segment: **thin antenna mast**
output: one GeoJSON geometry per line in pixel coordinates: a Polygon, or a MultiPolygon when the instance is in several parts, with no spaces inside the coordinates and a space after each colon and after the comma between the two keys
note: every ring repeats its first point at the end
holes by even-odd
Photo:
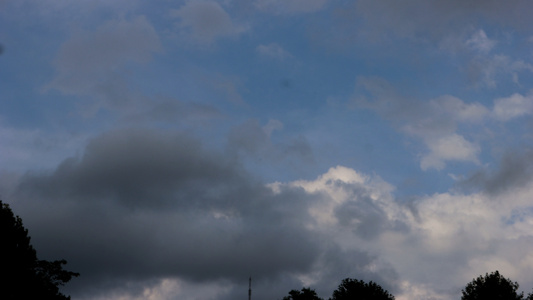
{"type": "Polygon", "coordinates": [[[251,284],[252,280],[250,276],[249,281],[249,287],[248,296],[248,300],[251,300],[251,293],[252,295],[251,284]]]}

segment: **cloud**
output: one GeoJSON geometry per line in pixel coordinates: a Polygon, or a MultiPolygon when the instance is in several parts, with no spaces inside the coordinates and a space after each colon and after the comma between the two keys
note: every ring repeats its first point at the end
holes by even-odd
{"type": "Polygon", "coordinates": [[[308,274],[302,276],[306,285],[316,286],[318,291],[323,295],[328,294],[338,285],[341,279],[348,277],[353,277],[378,281],[390,290],[397,291],[396,281],[399,275],[395,269],[387,260],[365,250],[370,242],[379,240],[386,232],[398,232],[404,230],[403,223],[405,211],[395,203],[392,194],[394,188],[377,176],[369,176],[343,166],[335,166],[313,180],[299,180],[286,183],[273,183],[268,186],[279,195],[288,189],[302,189],[310,196],[314,196],[315,200],[306,204],[309,215],[314,218],[314,222],[306,225],[317,234],[328,236],[327,240],[323,240],[323,244],[328,246],[322,250],[322,254],[308,274]]]}
{"type": "Polygon", "coordinates": [[[80,299],[146,298],[164,295],[186,298],[190,289],[205,290],[214,299],[230,299],[245,291],[248,276],[254,276],[254,292],[257,299],[279,298],[291,289],[304,285],[315,287],[321,296],[327,296],[346,277],[374,280],[402,299],[425,299],[429,294],[455,298],[462,286],[474,276],[493,269],[525,278],[533,264],[526,252],[512,249],[529,249],[533,211],[529,200],[533,192],[529,172],[516,171],[516,176],[505,175],[506,171],[515,170],[512,163],[502,163],[501,172],[491,178],[505,177],[518,184],[505,184],[498,194],[445,192],[421,197],[404,204],[394,197],[394,187],[376,175],[368,175],[343,166],[334,167],[314,179],[265,184],[242,169],[239,162],[204,146],[193,137],[183,133],[128,129],[109,132],[92,140],[81,157],[67,159],[52,172],[29,173],[19,179],[17,192],[11,195],[13,208],[23,219],[42,258],[67,258],[70,269],[81,272],[83,276],[70,283],[69,293],[80,299]]]}
{"type": "Polygon", "coordinates": [[[505,79],[518,84],[520,72],[533,70],[529,63],[506,53],[497,53],[496,50],[503,50],[512,37],[518,36],[533,25],[524,12],[533,8],[532,3],[515,0],[507,3],[499,3],[495,1],[478,1],[465,3],[458,1],[431,1],[412,0],[403,2],[363,0],[342,4],[329,10],[331,22],[324,22],[309,30],[314,41],[327,49],[342,53],[369,52],[379,60],[393,59],[408,64],[417,69],[422,59],[434,60],[437,54],[444,60],[451,59],[457,62],[456,66],[472,86],[493,88],[498,84],[503,85],[505,79]],[[507,36],[507,40],[498,40],[502,35],[507,36]],[[497,25],[500,30],[493,31],[497,25]],[[415,61],[412,57],[419,57],[415,61]]]}
{"type": "Polygon", "coordinates": [[[456,121],[461,122],[475,123],[483,121],[489,114],[489,110],[483,105],[477,102],[471,103],[465,103],[460,99],[456,97],[449,95],[444,95],[432,100],[431,100],[430,104],[435,111],[445,115],[449,118],[455,119],[456,121]]]}
{"type": "MultiPolygon", "coordinates": [[[[495,170],[487,160],[497,151],[480,148],[497,140],[486,137],[513,128],[532,114],[531,94],[512,88],[520,88],[519,76],[533,69],[529,63],[508,53],[523,53],[517,45],[522,37],[511,29],[531,28],[529,2],[468,1],[340,1],[181,1],[168,16],[168,1],[150,5],[147,16],[132,17],[136,9],[71,10],[55,23],[27,19],[7,28],[57,28],[73,22],[84,27],[58,45],[62,30],[51,39],[45,33],[37,39],[58,50],[45,101],[58,93],[92,108],[110,110],[98,115],[97,122],[80,121],[65,127],[71,130],[88,125],[93,132],[110,126],[131,127],[99,133],[89,140],[86,134],[60,133],[0,126],[0,193],[23,218],[41,258],[69,260],[67,268],[83,274],[66,287],[75,299],[237,299],[246,294],[248,276],[253,276],[254,299],[280,299],[291,289],[312,286],[326,299],[345,276],[376,281],[402,300],[459,298],[460,288],[473,277],[495,269],[520,281],[526,288],[533,286],[532,226],[533,222],[531,150],[509,151],[495,170]],[[245,18],[258,25],[290,26],[294,21],[286,16],[298,17],[298,25],[282,32],[307,39],[315,33],[306,21],[317,27],[346,22],[347,27],[335,27],[321,42],[342,41],[349,55],[338,57],[314,48],[307,57],[327,59],[289,71],[302,82],[324,82],[299,96],[287,89],[281,90],[290,101],[261,112],[252,103],[276,94],[253,97],[256,91],[247,91],[271,75],[249,68],[259,56],[286,62],[293,59],[284,44],[262,29],[249,39],[242,38],[249,30],[245,18]],[[401,84],[416,83],[420,99],[386,79],[359,77],[352,105],[361,111],[354,116],[334,105],[312,109],[333,86],[342,95],[345,82],[329,76],[358,72],[388,72],[410,60],[414,63],[404,72],[387,73],[401,84]],[[480,169],[448,192],[442,189],[446,182],[435,182],[440,172],[427,173],[425,195],[407,196],[387,180],[401,181],[415,151],[421,170],[463,168],[469,163],[480,169]],[[215,53],[173,50],[170,64],[157,54],[163,51],[161,32],[170,27],[187,44],[202,48],[243,39],[245,47],[232,46],[215,53]],[[504,88],[496,92],[455,86],[458,97],[440,91],[462,80],[433,84],[443,74],[453,76],[453,66],[464,68],[475,86],[504,88]],[[384,175],[337,164],[343,159],[362,168],[386,170],[384,175]],[[382,127],[382,120],[410,140],[404,142],[382,127]],[[406,146],[388,159],[390,141],[406,146]],[[318,159],[307,139],[311,139],[327,155],[318,159]],[[167,17],[151,23],[148,16],[167,10],[167,17]],[[419,73],[426,65],[437,77],[428,79],[419,73]],[[402,171],[386,169],[389,162],[401,161],[402,171]],[[174,96],[152,96],[145,91],[174,92],[174,96]],[[504,77],[514,78],[515,84],[502,86],[504,77]],[[297,176],[290,173],[299,166],[306,171],[297,176]],[[213,128],[206,121],[225,118],[213,128]],[[311,133],[300,134],[305,125],[311,124],[311,133]],[[240,62],[222,59],[229,53],[240,62]],[[244,105],[243,94],[248,94],[250,103],[244,105]],[[298,100],[307,100],[303,112],[298,100]],[[391,59],[380,59],[384,50],[391,59]],[[333,72],[337,65],[346,72],[333,72]],[[508,27],[494,27],[499,21],[508,27]],[[380,158],[372,163],[371,154],[380,158]],[[384,120],[373,119],[372,112],[384,120]]],[[[14,102],[4,107],[16,113],[8,119],[21,126],[38,126],[71,108],[55,101],[43,118],[26,123],[28,106],[18,108],[14,102]]],[[[16,58],[41,53],[33,58],[43,64],[54,55],[35,46],[21,52],[15,50],[36,42],[20,40],[18,44],[10,42],[9,54],[16,58]]],[[[31,95],[31,85],[15,72],[12,79],[29,89],[21,94],[12,89],[13,99],[31,95]]],[[[95,6],[90,1],[80,5],[55,0],[52,5],[74,8],[95,6]]],[[[42,73],[30,75],[29,81],[39,81],[47,72],[42,73]]],[[[510,134],[496,147],[509,147],[510,134]]],[[[122,1],[107,1],[113,6],[127,5],[122,1]]],[[[53,16],[63,10],[54,8],[53,16]]]]}
{"type": "Polygon", "coordinates": [[[242,97],[241,92],[244,89],[242,81],[238,77],[226,76],[219,74],[201,74],[205,77],[201,79],[207,82],[208,87],[212,89],[222,96],[228,101],[236,105],[246,105],[246,103],[242,97]]]}
{"type": "MultiPolygon", "coordinates": [[[[389,227],[380,226],[373,231],[375,216],[385,216],[378,188],[388,186],[376,178],[371,179],[342,167],[334,168],[315,182],[280,184],[274,189],[257,181],[233,160],[206,149],[194,138],[182,133],[127,129],[109,132],[90,141],[82,156],[66,159],[52,172],[28,173],[18,179],[18,189],[10,196],[14,210],[23,217],[41,258],[67,258],[70,269],[83,273],[83,279],[70,283],[69,292],[79,298],[97,298],[106,295],[122,295],[127,287],[131,297],[173,293],[180,295],[180,282],[199,286],[223,280],[229,289],[217,290],[218,296],[235,295],[238,282],[252,274],[257,282],[257,292],[274,297],[280,293],[273,286],[284,286],[289,290],[298,284],[300,275],[327,269],[332,274],[339,271],[337,266],[343,266],[342,274],[364,274],[365,278],[388,278],[378,274],[381,269],[394,273],[390,266],[374,267],[377,257],[359,249],[346,250],[327,242],[332,237],[315,225],[320,221],[311,213],[335,197],[335,185],[348,194],[329,212],[346,230],[358,220],[360,227],[352,231],[361,236],[377,236],[389,227]],[[366,212],[355,217],[345,214],[342,205],[352,197],[358,201],[366,212]],[[323,188],[331,189],[332,195],[323,199],[323,188]],[[315,186],[318,190],[313,192],[301,186],[315,186]]],[[[279,127],[275,120],[270,125],[279,127]]],[[[337,278],[330,283],[339,284],[337,278]]],[[[333,288],[327,284],[324,290],[333,288]]],[[[356,212],[354,205],[350,210],[356,212]]]]}
{"type": "Polygon", "coordinates": [[[488,168],[484,168],[467,177],[458,182],[459,187],[470,189],[479,190],[490,195],[497,195],[518,188],[522,188],[528,185],[533,178],[533,150],[529,149],[524,149],[519,151],[510,151],[505,154],[502,159],[497,170],[491,172],[488,168]]]}
{"type": "Polygon", "coordinates": [[[327,0],[285,0],[287,1],[279,0],[255,0],[254,3],[257,9],[277,14],[285,14],[306,13],[310,13],[318,11],[329,1],[327,0]]]}
{"type": "Polygon", "coordinates": [[[61,132],[51,133],[41,130],[35,129],[31,130],[14,128],[0,124],[0,162],[3,171],[19,172],[21,170],[33,169],[36,170],[54,167],[67,156],[71,155],[80,149],[85,143],[86,134],[78,134],[71,132],[61,132]]]}
{"type": "Polygon", "coordinates": [[[279,142],[273,142],[272,138],[274,131],[279,131],[283,129],[283,122],[271,118],[265,126],[260,126],[258,120],[252,119],[232,128],[228,136],[230,153],[268,160],[274,162],[279,163],[291,158],[296,158],[305,162],[310,162],[314,161],[313,152],[305,136],[288,137],[279,142]]]}
{"type": "Polygon", "coordinates": [[[483,29],[480,29],[475,32],[462,44],[462,37],[458,38],[460,45],[453,46],[453,52],[460,51],[463,46],[467,49],[465,57],[466,73],[469,81],[475,86],[484,86],[490,88],[495,88],[498,84],[502,84],[502,79],[511,79],[514,84],[520,85],[519,78],[519,73],[525,71],[533,71],[532,65],[519,59],[515,59],[507,55],[501,54],[491,54],[491,52],[498,43],[498,41],[489,38],[483,29]]]}
{"type": "Polygon", "coordinates": [[[211,1],[189,1],[184,6],[177,10],[172,10],[171,16],[179,18],[178,26],[180,30],[185,31],[187,36],[197,43],[205,45],[211,44],[221,38],[236,37],[248,30],[246,26],[235,24],[230,16],[217,2],[211,1]]]}
{"type": "Polygon", "coordinates": [[[533,99],[531,95],[524,96],[520,94],[516,93],[508,97],[503,98],[499,98],[494,101],[493,114],[496,119],[502,121],[507,121],[514,118],[532,114],[533,112],[533,99]]]}
{"type": "Polygon", "coordinates": [[[358,78],[356,86],[359,93],[352,102],[358,107],[372,109],[384,118],[389,120],[403,132],[410,136],[422,141],[427,149],[427,153],[422,154],[420,164],[421,170],[435,169],[440,170],[444,168],[447,161],[457,161],[479,163],[478,156],[480,148],[475,142],[467,140],[463,135],[457,133],[460,124],[480,124],[491,115],[489,109],[479,103],[466,103],[459,98],[448,95],[444,95],[426,102],[399,94],[388,82],[380,78],[358,78]]]}
{"type": "MultiPolygon", "coordinates": [[[[518,253],[508,248],[519,235],[522,242],[531,243],[530,232],[533,216],[529,199],[533,191],[531,180],[525,179],[521,185],[512,187],[494,198],[484,193],[467,194],[447,192],[421,197],[408,204],[403,204],[393,197],[394,187],[377,177],[365,175],[349,168],[338,166],[321,175],[315,180],[301,180],[285,184],[277,183],[272,188],[282,190],[288,186],[301,187],[310,195],[321,195],[318,201],[309,203],[309,213],[318,221],[315,230],[329,233],[332,242],[343,249],[334,255],[340,260],[326,259],[305,277],[310,284],[322,288],[320,281],[336,276],[325,275],[333,268],[338,276],[357,273],[358,278],[370,278],[383,284],[400,299],[426,299],[429,295],[437,299],[448,299],[459,296],[460,290],[471,278],[489,270],[499,269],[507,274],[522,278],[530,272],[527,266],[521,265],[518,261],[529,261],[527,251],[518,253]],[[342,264],[353,262],[348,266],[336,266],[335,262],[342,264]],[[356,252],[362,249],[373,249],[366,253],[356,252]],[[375,274],[366,270],[380,270],[375,274]],[[356,255],[349,260],[348,253],[356,255]],[[363,259],[360,264],[357,259],[363,259]]],[[[321,257],[328,257],[327,251],[321,257]]]]}
{"type": "Polygon", "coordinates": [[[526,28],[527,24],[531,24],[530,20],[524,19],[526,11],[532,8],[531,3],[515,0],[504,3],[496,1],[486,1],[478,0],[466,3],[462,1],[439,1],[429,2],[421,0],[413,0],[400,3],[390,0],[377,2],[369,0],[363,0],[354,4],[352,12],[363,18],[373,35],[381,33],[388,34],[392,33],[403,37],[434,38],[441,39],[447,36],[457,34],[482,20],[486,22],[505,25],[518,29],[526,28]]]}
{"type": "MultiPolygon", "coordinates": [[[[128,15],[141,7],[142,1],[138,0],[94,1],[86,1],[84,0],[73,2],[57,0],[52,0],[47,3],[34,3],[30,0],[23,0],[13,3],[1,0],[0,5],[5,12],[9,11],[10,17],[17,18],[21,22],[28,24],[38,21],[46,23],[50,27],[60,31],[72,28],[60,28],[66,23],[75,24],[94,24],[94,21],[103,15],[128,15]],[[5,8],[4,6],[2,2],[5,2],[5,8]]],[[[62,35],[56,32],[54,31],[56,35],[62,35]]]]}
{"type": "Polygon", "coordinates": [[[154,28],[144,16],[139,16],[130,20],[124,19],[113,20],[101,25],[94,32],[78,31],[67,41],[61,47],[55,61],[56,75],[52,81],[45,86],[45,90],[55,89],[67,95],[94,97],[101,100],[104,106],[122,106],[126,103],[130,103],[138,98],[131,93],[131,89],[124,73],[124,67],[132,63],[144,63],[152,59],[153,54],[162,51],[162,45],[154,28]]]}
{"type": "Polygon", "coordinates": [[[446,136],[436,139],[430,139],[426,141],[430,152],[422,157],[420,166],[423,171],[432,168],[439,170],[443,169],[445,166],[445,161],[467,161],[479,163],[477,156],[481,150],[479,146],[468,141],[463,136],[456,134],[451,134],[453,135],[446,136]]]}
{"type": "Polygon", "coordinates": [[[515,60],[505,55],[497,54],[499,55],[487,56],[478,56],[468,61],[466,70],[469,81],[475,85],[481,84],[490,88],[495,88],[497,85],[497,81],[502,78],[503,75],[509,75],[515,84],[519,85],[519,72],[524,71],[533,71],[533,67],[532,65],[521,60],[515,60]]]}
{"type": "Polygon", "coordinates": [[[507,41],[499,41],[488,37],[486,32],[482,29],[475,30],[471,29],[463,33],[457,33],[454,37],[452,32],[440,42],[441,48],[444,52],[453,53],[454,57],[463,60],[462,65],[466,66],[461,71],[465,73],[470,84],[477,87],[483,87],[494,88],[498,85],[506,84],[504,80],[511,80],[514,84],[520,86],[519,77],[520,73],[524,71],[533,71],[533,66],[524,61],[502,53],[495,53],[494,48],[499,44],[505,45],[507,41]]]}
{"type": "Polygon", "coordinates": [[[480,30],[474,33],[471,38],[466,41],[466,45],[471,48],[482,53],[489,53],[496,44],[496,41],[492,40],[489,39],[486,34],[484,30],[480,29],[480,30]]]}
{"type": "Polygon", "coordinates": [[[288,190],[278,195],[257,182],[234,162],[204,149],[198,141],[184,134],[163,133],[146,130],[124,130],[107,133],[91,141],[81,157],[67,159],[51,173],[27,174],[21,178],[18,190],[13,196],[16,208],[31,229],[32,238],[41,256],[65,257],[69,262],[69,268],[84,273],[84,280],[72,284],[73,293],[106,291],[106,285],[118,287],[127,283],[172,277],[201,282],[223,278],[234,281],[253,273],[256,278],[265,278],[289,272],[305,272],[316,258],[320,240],[303,225],[311,221],[303,209],[304,199],[314,201],[298,190],[288,190]],[[62,245],[61,249],[56,248],[59,241],[62,245]],[[265,249],[270,253],[265,257],[265,249]]]}
{"type": "MultiPolygon", "coordinates": [[[[326,225],[343,224],[354,229],[360,226],[364,232],[366,225],[362,220],[358,220],[353,213],[346,210],[354,203],[360,209],[366,205],[369,213],[374,214],[368,221],[385,212],[386,208],[380,206],[384,204],[383,199],[390,200],[390,194],[394,188],[379,178],[371,178],[358,173],[354,170],[340,166],[328,169],[328,172],[320,176],[315,181],[294,181],[289,186],[302,188],[309,193],[323,193],[329,196],[327,200],[310,207],[310,214],[315,217],[319,224],[326,225]],[[357,219],[350,220],[353,216],[357,219]]],[[[280,191],[280,184],[273,184],[272,189],[280,191]]]]}
{"type": "Polygon", "coordinates": [[[263,126],[263,130],[268,137],[271,137],[273,131],[278,130],[282,130],[283,128],[283,124],[281,121],[273,119],[270,119],[267,124],[263,126]]]}
{"type": "Polygon", "coordinates": [[[279,45],[275,43],[271,43],[267,45],[261,45],[257,46],[256,50],[260,55],[276,59],[283,60],[292,56],[290,53],[285,50],[279,45]]]}
{"type": "Polygon", "coordinates": [[[151,103],[145,107],[140,107],[123,117],[123,121],[129,124],[140,124],[165,123],[176,124],[185,123],[190,125],[195,124],[205,125],[210,121],[216,119],[221,119],[224,115],[217,109],[209,105],[205,104],[190,102],[179,101],[179,100],[167,97],[156,97],[155,99],[151,99],[151,103]]]}
{"type": "Polygon", "coordinates": [[[185,135],[178,135],[154,134],[148,130],[127,130],[125,131],[110,132],[92,140],[88,145],[81,159],[71,158],[62,162],[55,171],[54,176],[36,177],[29,184],[34,187],[44,187],[51,193],[48,197],[67,197],[71,194],[75,195],[79,194],[89,198],[94,197],[111,197],[129,207],[151,207],[156,208],[173,204],[179,199],[187,203],[187,194],[179,193],[180,197],[172,197],[172,201],[158,192],[180,184],[194,186],[194,178],[205,180],[220,176],[228,179],[236,176],[235,170],[227,165],[217,162],[215,158],[202,152],[199,142],[185,135]],[[188,180],[181,181],[181,177],[188,180]]]}
{"type": "MultiPolygon", "coordinates": [[[[426,149],[420,153],[420,166],[422,170],[436,169],[441,170],[446,167],[446,162],[452,161],[459,162],[468,162],[479,164],[480,144],[463,128],[475,126],[488,126],[491,121],[506,122],[516,118],[533,114],[533,101],[528,93],[526,96],[516,93],[508,97],[498,98],[494,100],[492,109],[478,102],[468,103],[456,97],[449,95],[444,95],[425,101],[400,94],[392,85],[382,78],[371,78],[359,77],[356,84],[356,93],[351,103],[357,108],[371,109],[387,120],[391,121],[396,128],[409,136],[422,141],[426,149]]],[[[483,138],[478,135],[478,139],[483,138]]]]}

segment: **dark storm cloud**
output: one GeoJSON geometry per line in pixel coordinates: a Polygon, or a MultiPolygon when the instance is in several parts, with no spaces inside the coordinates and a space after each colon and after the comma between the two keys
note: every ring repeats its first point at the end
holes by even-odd
{"type": "Polygon", "coordinates": [[[496,171],[492,171],[485,169],[478,171],[472,175],[458,183],[458,188],[471,189],[478,189],[492,195],[496,195],[508,191],[509,189],[522,187],[530,183],[533,178],[533,149],[526,149],[521,151],[518,150],[509,152],[504,155],[500,163],[499,167],[496,171]]]}
{"type": "Polygon", "coordinates": [[[178,189],[185,185],[190,186],[195,186],[199,191],[203,190],[201,186],[203,182],[209,182],[218,186],[232,180],[234,176],[238,176],[237,171],[217,157],[208,155],[201,147],[199,142],[184,134],[178,135],[155,134],[146,130],[127,130],[107,133],[91,141],[81,159],[71,158],[66,160],[57,168],[52,176],[34,177],[28,176],[22,189],[31,191],[35,188],[26,189],[26,185],[37,188],[40,193],[46,192],[48,198],[63,197],[79,197],[87,199],[100,198],[112,198],[124,205],[133,207],[140,206],[158,207],[164,204],[170,204],[168,196],[172,196],[172,201],[186,202],[188,198],[186,193],[180,192],[169,195],[161,194],[170,189],[178,189]]]}
{"type": "Polygon", "coordinates": [[[278,195],[257,182],[234,161],[229,161],[215,152],[204,149],[200,142],[185,134],[181,134],[129,129],[106,133],[92,140],[81,157],[67,159],[51,173],[27,174],[21,179],[18,190],[13,196],[15,210],[23,217],[41,257],[64,258],[69,261],[69,268],[83,275],[70,285],[74,295],[81,295],[81,290],[94,289],[100,292],[108,286],[118,287],[132,281],[143,281],[175,276],[196,281],[219,279],[239,280],[252,274],[258,278],[267,278],[284,273],[303,272],[311,267],[318,254],[321,237],[306,229],[305,224],[312,222],[304,206],[314,199],[299,189],[283,189],[278,195]]]}

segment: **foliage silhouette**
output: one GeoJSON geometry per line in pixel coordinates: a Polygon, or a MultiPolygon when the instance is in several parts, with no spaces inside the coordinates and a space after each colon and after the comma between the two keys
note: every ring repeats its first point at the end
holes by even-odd
{"type": "Polygon", "coordinates": [[[322,300],[324,299],[318,297],[315,291],[309,288],[302,288],[301,291],[296,290],[292,290],[289,292],[289,296],[285,296],[282,300],[322,300]]]}
{"type": "Polygon", "coordinates": [[[0,199],[0,237],[1,241],[0,252],[0,299],[10,300],[15,299],[26,299],[61,300],[70,299],[70,296],[66,296],[59,292],[59,287],[70,281],[72,277],[78,277],[78,273],[63,270],[62,265],[67,263],[65,260],[48,261],[38,259],[36,251],[31,244],[27,229],[23,225],[22,220],[19,216],[15,216],[8,204],[3,203],[0,199]]]}
{"type": "Polygon", "coordinates": [[[519,284],[504,277],[497,271],[490,274],[486,273],[485,276],[480,276],[469,283],[466,286],[462,291],[462,300],[470,300],[491,299],[519,300],[524,299],[523,293],[516,293],[519,286],[519,284]]]}
{"type": "Polygon", "coordinates": [[[337,289],[333,293],[331,300],[352,300],[356,299],[365,300],[395,300],[394,296],[384,289],[379,285],[371,281],[368,284],[361,280],[346,278],[342,282],[337,289]]]}

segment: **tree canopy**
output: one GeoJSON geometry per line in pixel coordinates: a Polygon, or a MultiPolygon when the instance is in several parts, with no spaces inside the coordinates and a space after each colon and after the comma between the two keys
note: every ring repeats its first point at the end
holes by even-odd
{"type": "MultiPolygon", "coordinates": [[[[526,298],[523,292],[518,293],[519,284],[503,276],[496,270],[495,272],[478,277],[472,280],[462,291],[462,295],[461,300],[485,300],[489,299],[498,300],[533,300],[533,293],[528,294],[526,298]]],[[[395,297],[379,285],[371,281],[367,283],[361,280],[346,278],[341,283],[328,300],[394,300],[395,297]]],[[[304,287],[301,291],[295,290],[291,290],[288,296],[284,296],[283,300],[323,300],[319,298],[314,290],[304,287]]]]}
{"type": "Polygon", "coordinates": [[[497,271],[490,274],[486,273],[485,276],[479,276],[469,283],[466,286],[462,291],[462,300],[494,299],[517,300],[525,299],[523,293],[516,293],[519,286],[518,282],[514,282],[509,279],[504,277],[497,271]]]}
{"type": "Polygon", "coordinates": [[[315,291],[309,288],[302,288],[301,291],[296,290],[292,290],[289,292],[289,296],[284,297],[283,300],[322,300],[324,299],[318,297],[315,291]]]}
{"type": "Polygon", "coordinates": [[[38,259],[36,251],[31,244],[27,229],[23,225],[22,220],[19,216],[15,216],[8,204],[0,202],[0,237],[1,241],[0,245],[0,299],[29,299],[58,300],[70,299],[70,297],[60,293],[59,287],[70,281],[72,277],[78,277],[78,273],[63,270],[62,265],[66,264],[66,260],[47,261],[38,259]]]}
{"type": "Polygon", "coordinates": [[[364,300],[394,300],[394,296],[384,289],[379,285],[371,281],[367,283],[361,280],[346,278],[341,283],[338,287],[333,293],[331,300],[353,300],[357,299],[364,300]]]}

